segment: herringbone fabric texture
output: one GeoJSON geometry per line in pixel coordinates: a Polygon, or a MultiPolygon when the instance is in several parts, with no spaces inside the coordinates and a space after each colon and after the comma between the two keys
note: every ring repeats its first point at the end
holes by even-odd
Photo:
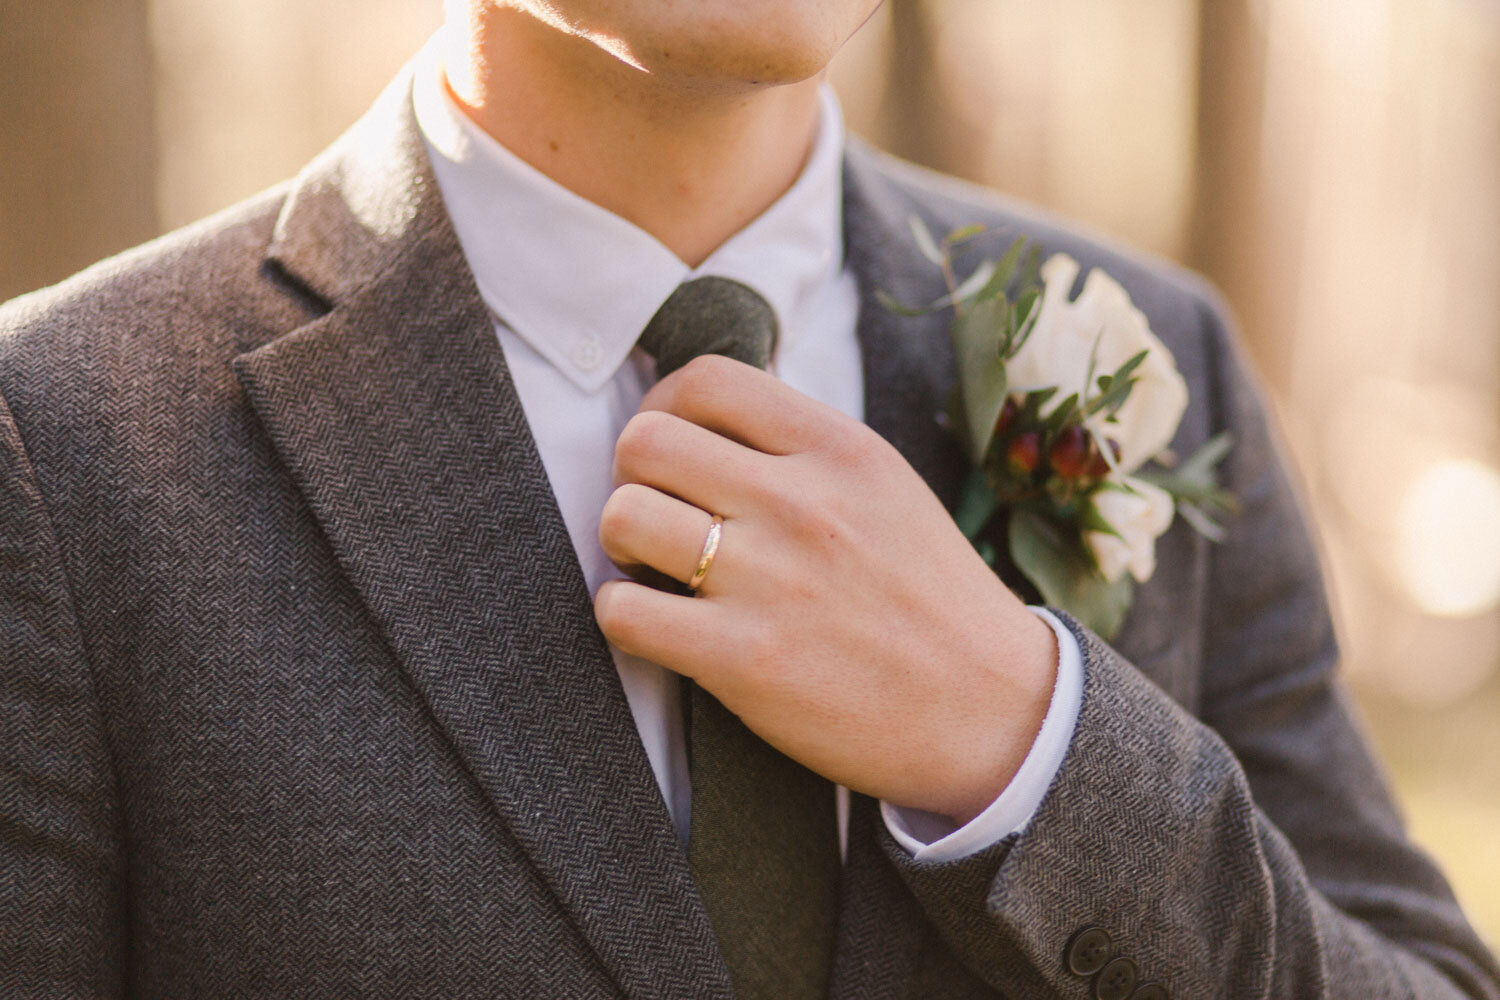
{"type": "MultiPolygon", "coordinates": [[[[832,784],[769,746],[702,687],[685,681],[686,728],[691,780],[689,864],[741,1000],[816,1000],[825,996],[833,953],[840,863],[832,784]]],[[[685,282],[670,295],[643,331],[639,344],[656,360],[658,378],[667,376],[698,355],[720,354],[763,368],[768,364],[779,326],[773,309],[758,292],[736,281],[710,276],[685,282]]]]}
{"type": "MultiPolygon", "coordinates": [[[[290,185],[0,310],[0,997],[27,1000],[242,998],[733,998],[733,986],[642,747],[503,357],[427,167],[404,75],[360,124],[290,185]]],[[[1179,361],[1193,397],[1174,447],[1185,454],[1222,429],[1236,435],[1225,473],[1243,508],[1220,547],[1174,526],[1114,648],[1084,634],[1085,690],[1075,743],[1045,801],[1024,834],[962,863],[914,864],[885,837],[874,802],[855,796],[830,998],[1083,998],[1092,989],[1062,965],[1068,936],[1089,923],[1178,998],[1500,998],[1500,976],[1430,861],[1408,842],[1333,675],[1336,655],[1314,556],[1254,392],[1213,297],[1191,277],[1103,246],[1022,208],[881,158],[853,143],[845,158],[845,242],[859,289],[867,419],[951,506],[967,469],[939,418],[955,376],[943,317],[901,318],[878,307],[877,291],[911,302],[937,299],[943,282],[911,247],[906,222],[915,213],[937,232],[983,222],[1001,248],[1019,232],[1117,278],[1179,361]]]]}

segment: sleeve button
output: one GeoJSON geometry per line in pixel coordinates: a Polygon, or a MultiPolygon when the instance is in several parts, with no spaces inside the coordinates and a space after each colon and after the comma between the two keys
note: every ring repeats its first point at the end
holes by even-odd
{"type": "Polygon", "coordinates": [[[1128,1000],[1138,981],[1138,971],[1136,965],[1130,959],[1121,957],[1109,962],[1100,972],[1095,982],[1094,989],[1096,1000],[1128,1000]]]}
{"type": "Polygon", "coordinates": [[[1157,983],[1147,983],[1137,988],[1135,992],[1130,995],[1130,1000],[1171,1000],[1166,988],[1157,983]]]}
{"type": "Polygon", "coordinates": [[[1112,953],[1113,943],[1108,933],[1097,927],[1085,927],[1074,934],[1065,951],[1065,966],[1074,974],[1083,977],[1087,977],[1104,968],[1112,953]]]}

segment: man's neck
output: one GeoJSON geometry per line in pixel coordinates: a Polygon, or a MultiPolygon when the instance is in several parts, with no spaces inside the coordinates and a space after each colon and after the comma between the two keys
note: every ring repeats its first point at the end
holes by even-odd
{"type": "Polygon", "coordinates": [[[582,40],[559,32],[513,11],[487,6],[484,16],[459,33],[446,56],[450,92],[473,121],[517,156],[568,189],[648,231],[686,263],[695,267],[784,193],[798,177],[812,144],[818,124],[818,79],[782,86],[713,93],[652,77],[582,40]]]}

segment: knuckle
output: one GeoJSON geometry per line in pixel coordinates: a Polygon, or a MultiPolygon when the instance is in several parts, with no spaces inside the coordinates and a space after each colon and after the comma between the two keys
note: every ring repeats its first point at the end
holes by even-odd
{"type": "Polygon", "coordinates": [[[725,392],[728,382],[733,378],[735,362],[723,356],[710,354],[698,356],[687,363],[677,374],[673,402],[683,412],[690,413],[703,411],[725,392]]]}
{"type": "Polygon", "coordinates": [[[860,425],[850,433],[837,434],[830,445],[830,458],[845,472],[877,466],[885,460],[891,447],[886,440],[866,426],[860,425]]]}
{"type": "Polygon", "coordinates": [[[622,430],[616,444],[616,466],[628,468],[632,464],[656,455],[666,447],[666,441],[671,432],[672,416],[661,411],[647,410],[633,415],[622,430]]]}
{"type": "Polygon", "coordinates": [[[707,380],[712,381],[721,380],[734,370],[738,363],[724,356],[716,354],[703,354],[692,359],[683,368],[687,381],[707,380]]]}
{"type": "Polygon", "coordinates": [[[629,533],[636,523],[637,513],[643,499],[640,493],[646,489],[636,484],[626,484],[612,491],[601,512],[599,526],[599,536],[607,551],[623,536],[629,533]]]}
{"type": "Polygon", "coordinates": [[[839,509],[841,498],[836,491],[831,495],[820,488],[803,483],[788,483],[779,487],[777,501],[783,519],[806,541],[819,542],[842,533],[842,521],[839,509]]]}
{"type": "Polygon", "coordinates": [[[633,610],[635,601],[632,587],[620,581],[611,581],[600,587],[595,599],[595,616],[600,628],[609,639],[617,645],[625,646],[631,642],[638,617],[633,610]]]}

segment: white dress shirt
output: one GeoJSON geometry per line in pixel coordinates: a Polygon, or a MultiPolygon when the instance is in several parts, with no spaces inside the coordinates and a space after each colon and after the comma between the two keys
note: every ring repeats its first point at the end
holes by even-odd
{"type": "MultiPolygon", "coordinates": [[[[856,334],[858,292],[855,277],[844,265],[841,212],[843,124],[836,98],[824,87],[819,133],[802,173],[785,195],[695,268],[690,268],[650,234],[555,183],[511,153],[475,125],[452,100],[443,81],[441,37],[433,39],[418,58],[414,88],[415,110],[437,182],[479,292],[494,317],[497,336],[590,592],[619,575],[596,537],[601,511],[611,491],[614,442],[652,383],[653,361],[634,345],[640,332],[677,285],[692,277],[715,275],[736,279],[758,290],[775,310],[781,330],[769,370],[799,391],[863,420],[862,366],[856,334]]],[[[944,817],[882,804],[882,816],[895,839],[920,860],[947,860],[967,855],[1025,827],[1065,756],[1081,702],[1082,666],[1076,641],[1054,616],[1037,609],[1057,633],[1061,655],[1053,700],[1040,734],[1012,783],[983,814],[960,828],[944,817]]],[[[645,751],[680,839],[686,842],[691,802],[677,674],[610,647],[645,751]]],[[[847,842],[848,792],[836,789],[841,845],[847,842]]]]}

